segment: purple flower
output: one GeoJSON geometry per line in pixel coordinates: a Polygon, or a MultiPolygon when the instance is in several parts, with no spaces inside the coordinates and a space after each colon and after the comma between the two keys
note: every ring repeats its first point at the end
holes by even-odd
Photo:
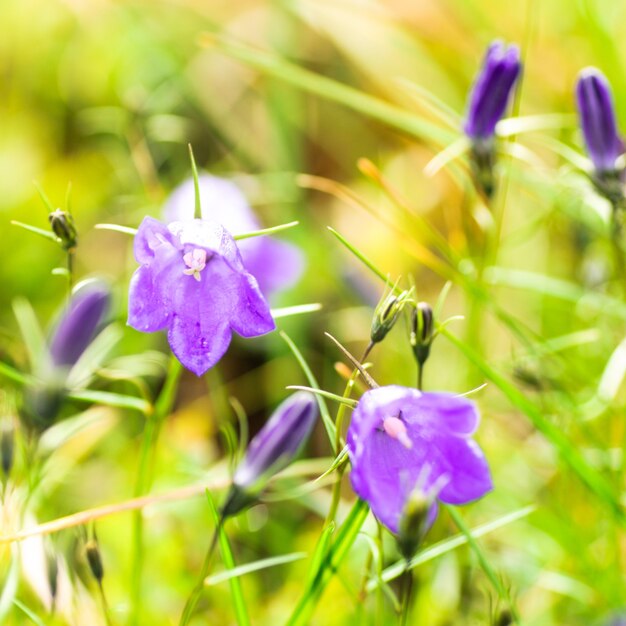
{"type": "Polygon", "coordinates": [[[222,225],[208,220],[175,221],[167,226],[147,216],[142,222],[134,239],[135,259],[142,265],[134,273],[130,283],[128,324],[138,330],[150,333],[168,328],[168,340],[172,350],[184,366],[199,376],[217,363],[229,346],[233,331],[244,337],[258,336],[274,330],[275,325],[267,303],[260,291],[256,279],[244,268],[239,251],[232,237],[222,225]]]}
{"type": "Polygon", "coordinates": [[[110,301],[110,290],[105,284],[99,281],[86,282],[76,290],[53,332],[49,341],[49,352],[53,366],[68,367],[74,365],[94,338],[101,324],[108,309],[110,301]]]}
{"type": "MultiPolygon", "coordinates": [[[[294,246],[266,236],[260,236],[239,241],[238,245],[244,265],[248,271],[256,277],[262,292],[266,296],[289,287],[297,281],[303,271],[303,258],[301,252],[294,246]]],[[[233,236],[263,228],[240,190],[233,182],[205,174],[198,178],[203,218],[220,222],[233,236]]],[[[175,189],[167,201],[164,210],[165,221],[187,220],[194,218],[195,202],[193,179],[188,179],[175,189]]]]}
{"type": "Polygon", "coordinates": [[[222,511],[224,516],[233,515],[253,501],[258,493],[265,485],[267,479],[288,465],[296,455],[310,434],[316,421],[318,413],[316,399],[308,392],[297,392],[284,401],[274,412],[272,416],[251,442],[244,458],[237,467],[233,479],[233,485],[222,511]]]}
{"type": "Polygon", "coordinates": [[[618,134],[613,101],[610,84],[602,73],[595,68],[591,67],[581,70],[576,87],[576,96],[581,125],[588,154],[592,161],[595,169],[599,173],[616,171],[616,160],[624,151],[624,146],[618,134]]]}
{"type": "Polygon", "coordinates": [[[496,125],[503,115],[514,85],[521,71],[520,52],[516,45],[505,46],[501,41],[495,41],[489,47],[481,69],[470,92],[467,118],[465,123],[464,130],[468,137],[474,141],[488,139],[494,136],[496,125]]]}
{"type": "Polygon", "coordinates": [[[489,469],[483,453],[471,437],[478,425],[479,416],[475,405],[467,399],[447,393],[421,392],[415,389],[398,386],[385,386],[367,391],[361,398],[352,418],[347,437],[348,450],[352,465],[351,480],[355,493],[368,502],[375,516],[394,533],[398,533],[401,517],[411,493],[417,488],[426,493],[436,490],[438,499],[448,504],[463,504],[481,497],[493,488],[489,469]]]}

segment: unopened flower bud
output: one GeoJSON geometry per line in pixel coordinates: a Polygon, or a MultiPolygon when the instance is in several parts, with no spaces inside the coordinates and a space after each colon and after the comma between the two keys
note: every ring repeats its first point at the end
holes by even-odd
{"type": "Polygon", "coordinates": [[[85,546],[85,554],[91,571],[93,576],[100,585],[104,577],[104,569],[97,539],[95,537],[88,541],[85,546]]]}
{"type": "Polygon", "coordinates": [[[380,301],[375,310],[371,330],[370,336],[372,343],[377,343],[383,340],[395,323],[403,308],[411,298],[411,291],[404,290],[398,295],[392,292],[380,301]]]}
{"type": "Polygon", "coordinates": [[[426,532],[431,524],[434,518],[435,505],[432,498],[427,496],[421,489],[415,488],[407,500],[399,524],[399,531],[397,540],[400,551],[406,560],[410,559],[414,556],[418,549],[426,532]]]}
{"type": "Polygon", "coordinates": [[[60,241],[61,246],[66,250],[71,250],[76,247],[77,243],[78,237],[73,218],[69,212],[64,211],[59,208],[49,214],[49,220],[51,228],[60,241]]]}
{"type": "Polygon", "coordinates": [[[103,320],[108,308],[110,300],[110,290],[107,285],[100,281],[90,281],[78,287],[72,296],[69,304],[56,327],[49,341],[49,353],[54,366],[71,366],[75,364],[95,336],[103,320]]]}
{"type": "Polygon", "coordinates": [[[274,412],[270,419],[252,440],[243,459],[236,468],[231,489],[221,513],[226,517],[237,513],[256,500],[258,494],[262,491],[270,477],[287,466],[297,454],[310,434],[317,418],[318,410],[315,398],[309,392],[297,392],[282,403],[274,412]]]}
{"type": "Polygon", "coordinates": [[[11,419],[7,419],[0,423],[0,464],[4,477],[8,478],[13,467],[15,439],[15,431],[13,423],[11,419]]]}
{"type": "Polygon", "coordinates": [[[428,358],[433,338],[434,324],[434,317],[432,308],[427,302],[419,302],[413,310],[411,314],[411,325],[410,340],[417,362],[422,366],[428,358]]]}
{"type": "Polygon", "coordinates": [[[514,623],[512,614],[509,609],[504,609],[499,611],[494,620],[494,626],[510,626],[514,623]]]}
{"type": "Polygon", "coordinates": [[[471,143],[471,165],[478,186],[490,197],[494,189],[495,143],[494,141],[496,125],[503,116],[515,84],[521,71],[520,51],[516,45],[507,46],[499,41],[495,41],[489,47],[483,65],[470,92],[468,110],[464,130],[471,143]]]}
{"type": "Polygon", "coordinates": [[[51,548],[46,550],[46,555],[47,575],[49,586],[52,603],[52,610],[54,610],[58,589],[59,564],[57,556],[51,548]]]}

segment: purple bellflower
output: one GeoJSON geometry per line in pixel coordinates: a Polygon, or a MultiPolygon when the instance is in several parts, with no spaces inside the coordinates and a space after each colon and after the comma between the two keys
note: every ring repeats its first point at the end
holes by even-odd
{"type": "MultiPolygon", "coordinates": [[[[471,437],[478,425],[479,417],[475,404],[465,398],[442,392],[421,392],[415,389],[392,385],[373,389],[363,394],[353,415],[347,436],[347,444],[352,466],[351,481],[356,494],[368,502],[374,514],[388,529],[397,534],[409,499],[416,489],[450,504],[464,504],[481,497],[493,488],[489,467],[483,453],[471,437]]],[[[434,504],[429,515],[429,525],[434,520],[436,509],[434,504]]]]}
{"type": "Polygon", "coordinates": [[[141,223],[134,240],[135,258],[141,265],[132,276],[129,293],[128,324],[137,330],[151,332],[167,329],[170,347],[182,364],[197,375],[201,375],[218,362],[229,346],[233,331],[244,337],[252,337],[268,333],[276,328],[267,303],[260,291],[256,279],[245,269],[238,249],[232,237],[222,225],[213,221],[196,219],[173,222],[167,225],[147,216],[141,223]]]}
{"type": "Polygon", "coordinates": [[[624,146],[618,134],[613,99],[609,82],[603,74],[595,68],[591,67],[581,70],[576,87],[576,98],[582,129],[587,151],[597,173],[612,172],[616,171],[616,160],[624,151],[624,146]]]}
{"type": "Polygon", "coordinates": [[[71,368],[77,363],[100,329],[108,310],[110,302],[110,291],[107,285],[100,281],[88,281],[76,288],[68,304],[61,314],[47,341],[47,352],[37,364],[33,383],[26,386],[24,393],[23,415],[31,425],[37,428],[46,428],[57,416],[66,393],[66,387],[71,368]]]}
{"type": "Polygon", "coordinates": [[[223,516],[233,515],[252,502],[263,488],[270,477],[287,466],[297,454],[309,436],[318,416],[317,402],[311,393],[298,391],[278,406],[269,420],[252,440],[243,459],[236,468],[231,489],[223,509],[223,516]]]}
{"type": "MultiPolygon", "coordinates": [[[[292,286],[299,278],[303,269],[303,257],[299,249],[292,245],[266,236],[260,236],[242,240],[237,244],[245,267],[257,280],[262,293],[267,296],[292,286]]],[[[202,217],[219,222],[234,236],[262,229],[261,225],[240,189],[233,183],[227,180],[203,173],[198,179],[200,194],[202,217]]],[[[195,203],[193,179],[188,179],[174,190],[164,206],[164,217],[167,222],[193,219],[195,203]]]]}
{"type": "MultiPolygon", "coordinates": [[[[610,84],[604,75],[597,68],[590,67],[581,71],[576,87],[576,97],[580,120],[587,152],[593,164],[591,179],[599,193],[609,200],[615,209],[624,207],[624,194],[623,185],[626,172],[623,165],[618,165],[618,159],[624,152],[624,145],[618,133],[612,94],[610,84]]],[[[619,221],[617,224],[620,229],[624,226],[619,221]]]]}
{"type": "Polygon", "coordinates": [[[482,66],[470,93],[467,117],[464,128],[466,134],[472,141],[488,139],[494,137],[496,125],[503,115],[509,100],[513,88],[521,70],[520,54],[519,49],[516,45],[505,46],[501,41],[495,41],[489,47],[482,66]]]}
{"type": "Polygon", "coordinates": [[[108,287],[100,281],[92,281],[85,283],[76,290],[61,317],[49,340],[49,353],[53,365],[57,367],[69,367],[75,364],[84,351],[94,338],[101,325],[110,303],[110,292],[108,287]]]}
{"type": "Polygon", "coordinates": [[[520,53],[518,47],[514,45],[507,47],[500,41],[495,41],[489,47],[481,69],[470,92],[467,115],[463,130],[471,141],[471,166],[477,185],[489,197],[493,194],[495,183],[494,171],[496,159],[495,140],[495,130],[506,109],[512,90],[521,71],[520,53]]]}

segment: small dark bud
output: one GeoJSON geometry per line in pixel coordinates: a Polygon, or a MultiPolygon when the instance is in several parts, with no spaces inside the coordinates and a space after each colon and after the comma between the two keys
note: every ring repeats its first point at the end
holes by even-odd
{"type": "Polygon", "coordinates": [[[495,616],[494,626],[510,626],[514,623],[513,618],[511,612],[507,609],[503,609],[495,616]]]}
{"type": "Polygon", "coordinates": [[[58,575],[59,573],[58,560],[56,555],[51,549],[46,551],[47,571],[48,582],[49,584],[52,601],[52,609],[54,610],[58,589],[58,575]]]}
{"type": "Polygon", "coordinates": [[[85,546],[85,552],[88,563],[93,576],[100,585],[104,576],[104,569],[98,543],[95,538],[88,541],[85,546]]]}
{"type": "Polygon", "coordinates": [[[428,358],[433,338],[434,324],[434,317],[432,308],[427,302],[419,302],[413,310],[411,314],[411,325],[410,340],[415,357],[420,366],[424,364],[428,358]]]}
{"type": "Polygon", "coordinates": [[[4,422],[0,424],[0,464],[4,477],[8,478],[12,469],[14,460],[15,438],[15,431],[13,423],[11,419],[2,421],[4,422]]]}
{"type": "Polygon", "coordinates": [[[397,540],[399,549],[401,553],[408,562],[416,553],[427,530],[431,522],[430,513],[434,501],[426,495],[421,489],[417,488],[411,494],[406,502],[399,526],[399,532],[397,540]]]}
{"type": "Polygon", "coordinates": [[[24,388],[23,401],[20,413],[26,424],[30,427],[38,431],[43,430],[52,424],[57,416],[61,407],[65,391],[56,381],[44,382],[46,381],[36,381],[24,388]]]}
{"type": "Polygon", "coordinates": [[[392,293],[382,299],[378,304],[375,310],[371,330],[370,336],[372,343],[377,343],[383,340],[395,323],[405,305],[411,300],[412,290],[406,291],[406,290],[397,295],[392,293]]]}
{"type": "Polygon", "coordinates": [[[253,503],[264,488],[269,478],[290,464],[299,451],[310,434],[317,419],[318,412],[316,400],[313,395],[307,392],[297,392],[284,401],[274,412],[269,420],[251,441],[244,457],[235,470],[232,486],[221,512],[223,517],[234,515],[253,503]]]}
{"type": "Polygon", "coordinates": [[[54,233],[59,239],[62,247],[66,250],[71,250],[75,248],[77,244],[78,237],[73,218],[71,214],[60,209],[57,209],[48,215],[51,228],[54,233]]]}

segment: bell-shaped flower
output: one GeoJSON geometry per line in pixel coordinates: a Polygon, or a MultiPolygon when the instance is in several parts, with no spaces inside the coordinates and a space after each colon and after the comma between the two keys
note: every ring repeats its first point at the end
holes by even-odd
{"type": "Polygon", "coordinates": [[[521,65],[519,48],[515,45],[506,46],[502,41],[495,41],[489,47],[481,69],[470,92],[467,116],[464,127],[465,134],[473,141],[491,139],[495,132],[496,125],[504,114],[514,86],[521,70],[521,65]]]}
{"type": "Polygon", "coordinates": [[[613,99],[610,84],[604,75],[597,68],[590,67],[581,71],[576,87],[576,100],[585,143],[587,151],[597,173],[614,172],[616,168],[616,162],[618,158],[624,151],[624,146],[618,134],[613,99]]]}
{"type": "Polygon", "coordinates": [[[147,216],[141,223],[134,240],[134,255],[140,266],[132,276],[129,293],[128,324],[137,330],[151,332],[167,329],[170,348],[184,366],[199,376],[218,362],[229,346],[233,331],[244,337],[254,337],[274,330],[275,326],[268,304],[260,291],[255,277],[246,270],[234,239],[222,225],[213,221],[197,219],[173,222],[167,225],[147,216]]]}
{"type": "MultiPolygon", "coordinates": [[[[261,236],[244,239],[237,243],[245,267],[257,280],[262,293],[267,296],[292,286],[299,278],[304,267],[303,256],[297,247],[268,236],[261,236]]],[[[233,236],[262,229],[261,225],[240,189],[231,181],[203,173],[198,179],[202,217],[222,224],[233,236]]],[[[188,179],[175,189],[166,202],[163,213],[166,222],[191,220],[194,216],[195,204],[194,179],[188,179]]]]}
{"type": "Polygon", "coordinates": [[[233,515],[255,500],[257,495],[265,486],[268,479],[291,463],[310,435],[318,415],[317,402],[311,393],[298,391],[278,406],[268,421],[252,440],[243,459],[236,468],[231,489],[222,511],[224,516],[233,515]]]}
{"type": "Polygon", "coordinates": [[[493,487],[488,464],[482,452],[471,436],[478,426],[479,416],[475,405],[465,398],[442,392],[432,393],[395,385],[372,389],[363,394],[353,414],[347,437],[347,443],[352,467],[351,480],[355,492],[369,504],[374,514],[388,529],[397,534],[400,529],[400,521],[412,494],[416,488],[427,494],[434,492],[440,501],[451,504],[464,504],[483,496],[493,487]]]}

